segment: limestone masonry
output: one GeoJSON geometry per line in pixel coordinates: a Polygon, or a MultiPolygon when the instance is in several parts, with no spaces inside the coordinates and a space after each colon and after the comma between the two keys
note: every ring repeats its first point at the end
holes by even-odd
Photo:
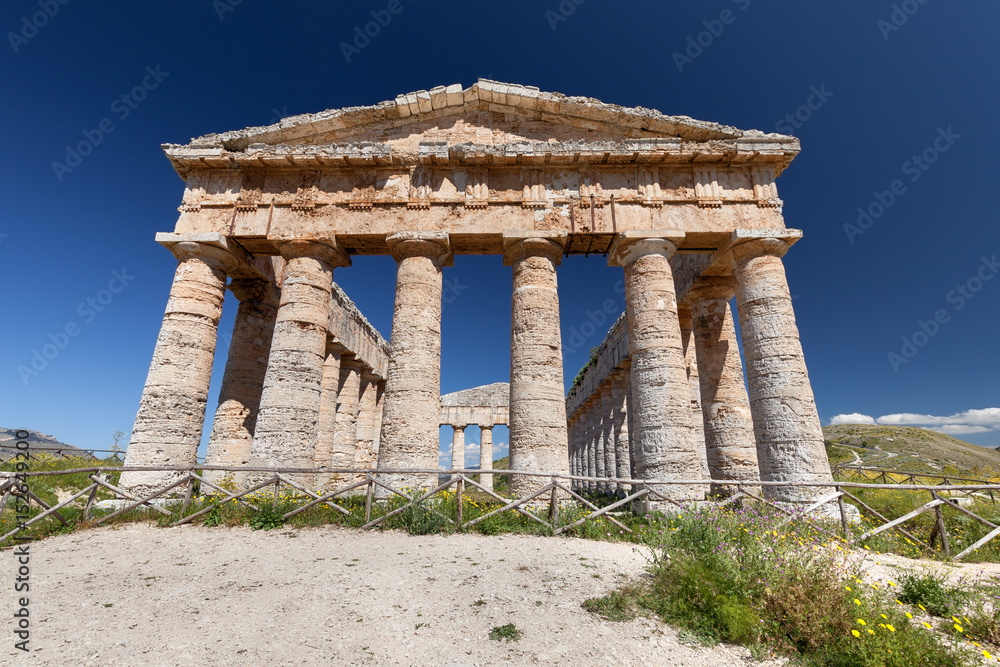
{"type": "MultiPolygon", "coordinates": [[[[624,493],[629,479],[827,481],[831,477],[781,258],[802,233],[785,227],[775,181],[799,151],[799,140],[481,79],[468,89],[455,85],[400,96],[394,101],[283,119],[279,124],[202,137],[163,149],[186,186],[175,230],[156,237],[179,259],[126,459],[126,467],[194,465],[203,429],[224,293],[229,288],[240,302],[205,463],[218,466],[300,468],[295,481],[314,490],[341,488],[363,479],[363,468],[414,472],[378,475],[395,489],[436,484],[439,426],[454,427],[453,469],[464,469],[465,428],[479,426],[484,469],[492,464],[492,427],[510,426],[510,469],[615,479],[574,482],[579,490],[624,493]],[[456,254],[498,254],[513,273],[510,381],[440,396],[442,282],[456,254]],[[624,274],[626,308],[579,384],[564,396],[557,268],[567,254],[602,254],[624,274]],[[388,345],[335,283],[337,272],[350,270],[352,255],[391,255],[399,264],[392,330],[388,345]],[[747,365],[741,362],[734,324],[738,316],[747,365]]],[[[123,473],[121,487],[139,494],[169,485],[178,473],[134,470],[123,473]]],[[[250,485],[264,473],[218,471],[205,474],[210,484],[250,485]]],[[[548,483],[544,477],[513,475],[510,490],[523,496],[548,483]]],[[[704,497],[706,486],[680,485],[670,491],[684,498],[704,497]]],[[[771,491],[780,500],[800,500],[810,494],[771,491]]]]}

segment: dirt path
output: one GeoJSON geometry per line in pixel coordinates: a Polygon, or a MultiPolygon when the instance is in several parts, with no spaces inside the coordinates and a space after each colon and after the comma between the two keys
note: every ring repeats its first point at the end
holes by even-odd
{"type": "MultiPolygon", "coordinates": [[[[756,665],[745,649],[725,646],[703,648],[682,643],[674,631],[648,619],[614,624],[580,609],[583,599],[607,593],[621,576],[640,577],[646,561],[630,545],[558,538],[464,535],[416,537],[397,532],[356,531],[330,527],[306,530],[255,532],[245,529],[186,527],[171,529],[134,524],[50,538],[31,546],[32,664],[45,665],[424,665],[559,664],[590,665],[671,665],[716,667],[756,665]],[[502,643],[487,639],[491,628],[514,622],[524,633],[521,642],[502,643]]],[[[15,566],[11,551],[0,552],[0,582],[13,582],[15,566]]],[[[0,663],[28,661],[8,641],[0,651],[0,663]]],[[[6,618],[13,594],[7,593],[1,611],[6,618]]]]}

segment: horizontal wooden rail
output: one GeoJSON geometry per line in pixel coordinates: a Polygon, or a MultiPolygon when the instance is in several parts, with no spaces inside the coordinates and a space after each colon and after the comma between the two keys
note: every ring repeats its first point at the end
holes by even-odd
{"type": "Polygon", "coordinates": [[[811,514],[825,505],[836,504],[844,539],[852,539],[845,508],[845,499],[881,523],[855,538],[862,541],[892,529],[933,555],[936,538],[940,537],[944,556],[958,561],[1000,536],[999,526],[939,494],[948,491],[1000,491],[1000,485],[971,479],[975,484],[951,485],[891,484],[892,491],[930,493],[932,500],[896,519],[886,518],[850,491],[887,488],[885,484],[838,481],[822,482],[785,482],[736,480],[638,480],[627,478],[603,478],[554,473],[504,470],[365,469],[347,468],[275,468],[190,465],[186,466],[128,466],[129,471],[178,472],[166,486],[138,497],[113,485],[99,475],[121,471],[127,468],[102,466],[58,471],[33,471],[19,474],[0,472],[0,514],[6,509],[11,497],[22,498],[27,485],[27,498],[44,510],[0,538],[0,543],[49,516],[71,525],[58,511],[87,496],[84,517],[89,522],[98,490],[106,490],[125,500],[124,506],[91,522],[94,526],[135,510],[157,512],[177,519],[172,525],[183,525],[227,503],[237,503],[257,513],[264,509],[247,497],[257,492],[272,493],[271,506],[276,509],[283,487],[291,490],[290,500],[302,503],[281,515],[285,520],[321,504],[349,517],[353,512],[334,501],[365,486],[364,528],[376,527],[414,507],[430,512],[457,528],[469,528],[501,513],[512,510],[548,529],[556,536],[591,521],[603,520],[630,534],[632,530],[611,514],[636,502],[671,504],[685,512],[690,501],[669,495],[675,486],[734,487],[735,493],[717,501],[706,501],[722,507],[747,499],[766,504],[787,515],[776,527],[794,520],[808,520],[821,532],[831,534],[826,525],[817,524],[811,514]],[[91,484],[63,502],[51,506],[30,491],[31,478],[87,473],[91,484]],[[942,512],[944,508],[968,516],[990,530],[988,534],[953,557],[942,512]],[[472,476],[482,474],[503,476],[518,475],[544,479],[537,489],[520,498],[507,498],[477,482],[472,476]],[[200,476],[203,471],[265,473],[267,478],[239,491],[228,491],[200,476]],[[608,485],[629,485],[632,490],[601,508],[579,493],[575,482],[596,482],[608,485]],[[357,481],[333,491],[315,492],[289,476],[316,474],[351,474],[357,481]],[[392,476],[417,474],[449,476],[431,489],[409,494],[391,484],[392,476]],[[747,489],[803,488],[813,491],[808,503],[778,503],[747,489]],[[476,490],[499,506],[470,521],[464,521],[463,505],[469,491],[476,490]],[[933,511],[936,519],[930,539],[925,542],[904,527],[923,513],[933,511]],[[390,498],[402,499],[404,504],[378,516],[372,516],[376,488],[390,498]],[[455,519],[442,513],[435,501],[436,494],[455,487],[455,519]],[[589,511],[581,518],[560,522],[560,503],[570,502],[589,511]],[[203,496],[210,504],[187,516],[196,483],[213,492],[203,496]],[[179,514],[162,507],[168,499],[181,506],[179,514]],[[183,493],[183,500],[170,496],[183,493]],[[541,511],[548,505],[547,517],[541,511]]]}

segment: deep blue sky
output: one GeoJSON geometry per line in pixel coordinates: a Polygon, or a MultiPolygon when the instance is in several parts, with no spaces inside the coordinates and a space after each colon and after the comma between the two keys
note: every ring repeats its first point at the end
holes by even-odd
{"type": "MultiPolygon", "coordinates": [[[[114,431],[131,429],[176,263],[152,238],[157,231],[172,231],[183,186],[158,147],[203,134],[271,123],[275,117],[389,100],[397,94],[485,77],[765,131],[809,100],[813,86],[833,93],[796,131],[804,150],[778,182],[787,224],[805,230],[805,238],[785,258],[802,337],[823,423],[844,412],[872,416],[917,413],[884,421],[943,425],[979,444],[1000,445],[1000,409],[971,415],[958,414],[998,407],[1000,279],[987,282],[961,310],[947,296],[1000,250],[995,201],[999,43],[1000,6],[987,1],[904,3],[919,10],[886,39],[877,22],[892,19],[892,2],[785,2],[752,0],[670,3],[587,0],[553,28],[545,10],[559,11],[558,0],[513,0],[485,3],[402,0],[403,11],[349,64],[338,47],[389,1],[269,3],[245,0],[220,16],[224,1],[66,3],[37,31],[25,28],[24,19],[40,11],[37,0],[8,0],[0,9],[0,72],[5,213],[0,221],[0,257],[5,273],[0,299],[4,337],[0,350],[0,426],[35,428],[82,447],[107,447],[114,431]],[[906,191],[852,244],[843,228],[899,178],[906,191]],[[115,125],[91,154],[59,181],[52,165],[107,117],[115,125]],[[948,320],[897,373],[886,358],[941,308],[948,320]],[[17,369],[71,322],[80,330],[38,376],[24,382],[17,369]],[[959,137],[915,183],[903,165],[949,127],[959,137]],[[730,23],[680,72],[674,56],[728,8],[730,23]],[[166,76],[126,118],[116,99],[147,78],[147,66],[166,76]],[[122,271],[135,278],[99,312],[77,310],[122,271]]],[[[444,311],[443,393],[509,378],[510,276],[499,257],[459,257],[445,276],[461,293],[444,311]]],[[[566,341],[608,297],[623,302],[614,285],[622,277],[599,257],[572,257],[560,269],[562,321],[566,341]]],[[[395,266],[387,258],[359,258],[335,277],[386,337],[390,333],[395,266]]],[[[565,357],[570,381],[610,322],[565,357]]],[[[208,411],[214,411],[226,348],[220,348],[208,411]]],[[[230,329],[236,304],[227,300],[222,331],[230,329]]]]}

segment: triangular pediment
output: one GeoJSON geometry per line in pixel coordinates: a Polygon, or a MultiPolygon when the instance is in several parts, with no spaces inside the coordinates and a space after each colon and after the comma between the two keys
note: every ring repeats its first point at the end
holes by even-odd
{"type": "Polygon", "coordinates": [[[450,145],[467,144],[490,146],[531,143],[606,142],[664,138],[689,142],[727,141],[766,137],[763,133],[695,120],[685,116],[668,116],[651,109],[622,107],[593,99],[541,92],[536,88],[483,80],[467,88],[457,84],[398,96],[395,100],[368,107],[353,107],[291,117],[274,125],[205,136],[193,140],[188,147],[215,148],[241,152],[254,145],[318,146],[367,143],[383,144],[403,152],[414,150],[421,143],[431,142],[450,145]]]}

